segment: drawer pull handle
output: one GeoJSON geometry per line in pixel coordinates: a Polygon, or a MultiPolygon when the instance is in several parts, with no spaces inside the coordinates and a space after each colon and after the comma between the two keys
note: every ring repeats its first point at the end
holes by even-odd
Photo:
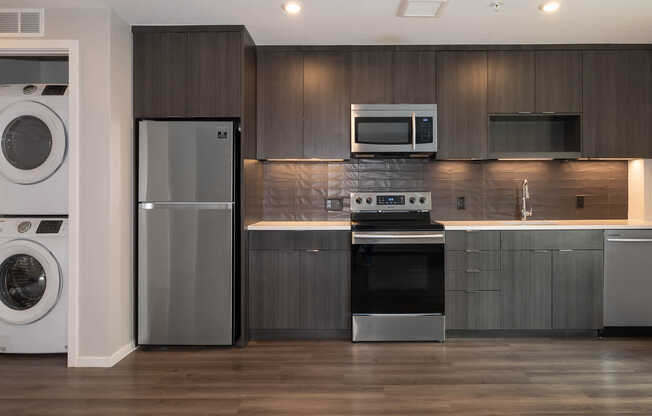
{"type": "Polygon", "coordinates": [[[479,269],[468,269],[467,268],[466,273],[481,273],[481,270],[479,269]]]}
{"type": "Polygon", "coordinates": [[[306,250],[306,252],[311,253],[317,253],[321,251],[317,249],[308,249],[310,250],[306,250]]]}
{"type": "Polygon", "coordinates": [[[558,251],[563,252],[572,252],[575,250],[571,249],[561,249],[558,251]]]}
{"type": "Polygon", "coordinates": [[[480,253],[480,250],[476,249],[466,249],[465,252],[468,253],[480,253]]]}

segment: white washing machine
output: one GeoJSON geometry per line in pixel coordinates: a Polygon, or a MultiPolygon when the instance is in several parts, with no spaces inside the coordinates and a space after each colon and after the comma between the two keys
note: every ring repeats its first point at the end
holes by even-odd
{"type": "Polygon", "coordinates": [[[9,84],[0,86],[0,215],[18,215],[27,216],[50,215],[68,215],[68,166],[67,159],[68,137],[67,131],[68,101],[67,85],[37,84],[9,84]]]}
{"type": "Polygon", "coordinates": [[[67,314],[68,306],[67,269],[67,241],[68,219],[59,217],[46,218],[0,218],[0,353],[63,353],[67,351],[67,314]]]}

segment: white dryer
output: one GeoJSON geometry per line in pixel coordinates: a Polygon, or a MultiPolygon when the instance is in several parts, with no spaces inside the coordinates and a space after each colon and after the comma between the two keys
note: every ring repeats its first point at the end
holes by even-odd
{"type": "Polygon", "coordinates": [[[67,236],[68,222],[67,218],[0,218],[0,353],[63,353],[67,351],[67,320],[68,300],[67,275],[67,236]]]}
{"type": "Polygon", "coordinates": [[[68,215],[68,176],[67,159],[68,137],[67,131],[68,101],[67,85],[35,84],[9,84],[0,86],[0,215],[20,215],[24,216],[51,215],[68,215]]]}

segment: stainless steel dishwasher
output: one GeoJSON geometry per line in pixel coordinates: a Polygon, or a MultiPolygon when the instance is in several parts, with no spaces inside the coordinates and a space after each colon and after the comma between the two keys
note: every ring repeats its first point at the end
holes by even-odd
{"type": "Polygon", "coordinates": [[[652,326],[652,230],[606,230],[605,234],[604,281],[604,327],[639,327],[652,326]]]}

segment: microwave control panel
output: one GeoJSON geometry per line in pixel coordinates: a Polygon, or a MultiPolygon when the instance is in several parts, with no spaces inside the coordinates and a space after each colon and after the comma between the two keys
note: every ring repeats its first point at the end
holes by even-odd
{"type": "Polygon", "coordinates": [[[416,143],[420,144],[423,143],[431,143],[433,140],[433,117],[416,117],[416,143]]]}

